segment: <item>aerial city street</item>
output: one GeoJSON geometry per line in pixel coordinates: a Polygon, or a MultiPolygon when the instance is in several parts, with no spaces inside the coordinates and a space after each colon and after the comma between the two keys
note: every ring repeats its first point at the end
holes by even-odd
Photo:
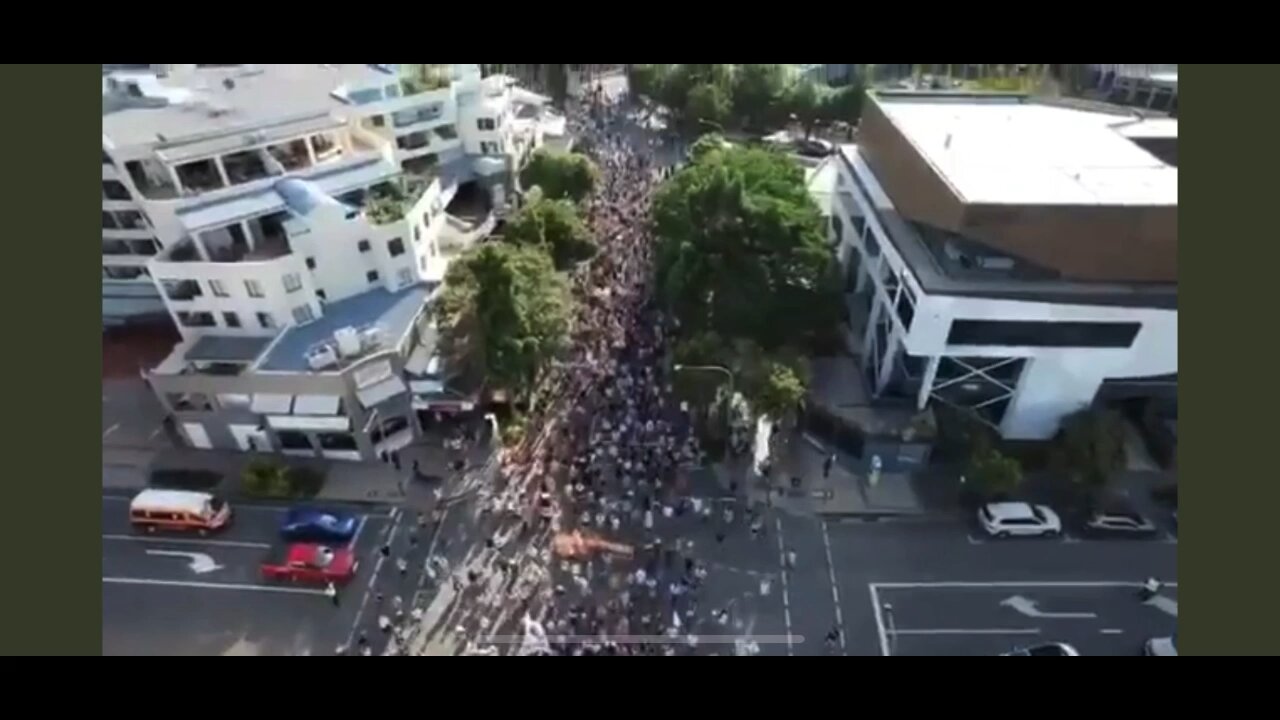
{"type": "Polygon", "coordinates": [[[104,65],[103,653],[110,655],[1177,655],[1176,386],[1176,65],[104,65]]]}

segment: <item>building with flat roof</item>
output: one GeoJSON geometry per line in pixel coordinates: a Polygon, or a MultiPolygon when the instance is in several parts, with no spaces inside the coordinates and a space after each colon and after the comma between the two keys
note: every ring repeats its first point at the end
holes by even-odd
{"type": "Polygon", "coordinates": [[[1177,168],[1142,145],[1152,137],[1176,145],[1176,121],[1095,112],[1039,103],[1022,96],[880,92],[868,97],[857,145],[845,145],[811,176],[811,192],[830,217],[832,240],[845,271],[849,350],[858,358],[870,397],[907,399],[919,409],[936,402],[971,410],[1010,439],[1044,439],[1054,435],[1062,418],[1118,387],[1132,393],[1177,387],[1177,168]]]}
{"type": "Polygon", "coordinates": [[[435,333],[428,310],[451,259],[479,237],[508,206],[515,172],[542,139],[544,119],[554,125],[560,118],[544,116],[541,97],[517,89],[509,77],[481,77],[475,65],[176,65],[104,70],[104,326],[154,312],[172,319],[184,338],[164,361],[144,374],[190,446],[278,452],[335,459],[367,460],[405,446],[421,431],[422,412],[459,410],[468,400],[451,392],[435,352],[435,333]],[[489,219],[469,223],[447,214],[451,202],[467,184],[489,203],[489,219]],[[146,253],[131,252],[146,235],[146,253]]]}

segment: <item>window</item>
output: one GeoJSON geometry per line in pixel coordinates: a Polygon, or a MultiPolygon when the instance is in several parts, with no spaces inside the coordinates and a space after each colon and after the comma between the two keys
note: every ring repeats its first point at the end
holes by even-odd
{"type": "Polygon", "coordinates": [[[318,288],[315,292],[316,297],[320,300],[323,301],[327,300],[327,295],[324,290],[318,288]]]}
{"type": "Polygon", "coordinates": [[[118,223],[114,214],[107,211],[102,211],[102,225],[103,229],[118,229],[119,227],[118,223]]]}
{"type": "Polygon", "coordinates": [[[1130,347],[1141,328],[1141,323],[1117,322],[992,321],[968,320],[957,320],[952,323],[947,341],[951,345],[988,345],[1011,346],[1121,348],[1130,347]]]}
{"type": "Polygon", "coordinates": [[[401,238],[394,238],[387,242],[388,251],[391,257],[394,258],[404,254],[405,248],[401,238]]]}
{"type": "Polygon", "coordinates": [[[276,324],[272,315],[266,312],[257,312],[256,315],[259,325],[264,329],[271,329],[276,327],[276,324]]]}
{"type": "Polygon", "coordinates": [[[145,217],[141,212],[130,210],[120,211],[116,213],[117,220],[121,229],[140,230],[147,229],[148,225],[145,217]]]}
{"type": "Polygon", "coordinates": [[[383,92],[381,88],[370,88],[358,90],[348,92],[348,98],[353,104],[358,105],[369,104],[383,100],[383,92]]]}
{"type": "Polygon", "coordinates": [[[491,131],[495,130],[496,126],[495,120],[492,118],[477,118],[477,126],[480,131],[491,131]]]}
{"type": "Polygon", "coordinates": [[[413,230],[414,240],[415,243],[420,243],[422,235],[420,227],[415,225],[413,230]]]}
{"type": "Polygon", "coordinates": [[[299,273],[290,273],[283,276],[283,285],[286,293],[293,293],[303,288],[299,273]]]}
{"type": "Polygon", "coordinates": [[[916,303],[916,299],[909,286],[902,282],[901,289],[895,308],[899,319],[905,330],[909,331],[914,317],[914,312],[916,303]]]}
{"type": "Polygon", "coordinates": [[[374,127],[385,127],[386,122],[385,120],[385,116],[381,115],[375,115],[370,118],[370,124],[374,127]]]}
{"type": "Polygon", "coordinates": [[[230,295],[221,281],[214,279],[208,281],[212,294],[217,297],[229,297],[230,295]]]}
{"type": "Polygon", "coordinates": [[[867,233],[865,237],[865,243],[866,253],[869,258],[874,258],[880,256],[880,249],[879,244],[873,233],[867,233]]]}
{"type": "Polygon", "coordinates": [[[131,199],[129,191],[121,182],[114,180],[103,180],[102,183],[103,194],[106,199],[121,201],[127,201],[131,199]]]}
{"type": "Polygon", "coordinates": [[[360,240],[358,243],[358,248],[359,252],[363,253],[370,252],[371,246],[368,240],[360,240]]]}
{"type": "Polygon", "coordinates": [[[425,274],[427,263],[427,256],[424,255],[420,257],[420,268],[425,274]]]}
{"type": "Polygon", "coordinates": [[[314,315],[309,305],[303,305],[293,308],[292,313],[294,319],[297,324],[304,324],[313,320],[314,320],[314,315]]]}
{"type": "Polygon", "coordinates": [[[344,433],[318,433],[317,438],[322,449],[328,451],[357,451],[358,447],[354,439],[350,434],[344,433]]]}
{"type": "Polygon", "coordinates": [[[842,244],[843,223],[839,216],[833,213],[831,220],[831,225],[835,240],[835,244],[838,245],[842,244]]]}
{"type": "Polygon", "coordinates": [[[190,280],[162,279],[161,284],[167,297],[172,300],[179,301],[191,300],[195,298],[203,295],[200,285],[196,280],[190,280]]]}
{"type": "Polygon", "coordinates": [[[103,255],[126,255],[131,254],[129,245],[126,241],[107,239],[103,238],[103,255]]]}
{"type": "Polygon", "coordinates": [[[310,270],[316,270],[316,261],[314,257],[307,257],[305,260],[306,267],[310,270]]]}
{"type": "Polygon", "coordinates": [[[154,256],[159,252],[160,248],[158,241],[150,238],[145,240],[137,240],[127,241],[133,255],[154,256]]]}
{"type": "Polygon", "coordinates": [[[310,451],[314,449],[308,435],[302,432],[286,430],[276,430],[276,436],[281,448],[285,450],[303,450],[310,451]]]}
{"type": "Polygon", "coordinates": [[[228,311],[224,311],[223,316],[224,324],[229,328],[241,328],[241,322],[237,313],[228,311]]]}
{"type": "Polygon", "coordinates": [[[110,157],[104,149],[102,157],[102,165],[114,165],[114,163],[110,157]]]}
{"type": "Polygon", "coordinates": [[[427,147],[430,144],[429,133],[425,131],[418,131],[396,137],[396,142],[398,147],[403,150],[415,150],[427,147]]]}
{"type": "Polygon", "coordinates": [[[248,296],[252,298],[260,298],[265,297],[263,290],[260,284],[257,280],[249,279],[244,281],[244,282],[248,296]]]}
{"type": "Polygon", "coordinates": [[[502,148],[501,143],[497,142],[481,142],[480,145],[482,154],[487,155],[494,155],[501,154],[502,148]]]}
{"type": "Polygon", "coordinates": [[[379,273],[375,270],[371,270],[366,273],[366,278],[369,283],[373,283],[379,281],[379,273]]]}
{"type": "Polygon", "coordinates": [[[148,273],[145,267],[135,266],[103,266],[103,275],[105,279],[114,280],[135,280],[147,276],[148,273]]]}
{"type": "Polygon", "coordinates": [[[443,140],[452,140],[457,139],[458,135],[455,125],[447,124],[434,129],[437,136],[443,140]]]}
{"type": "Polygon", "coordinates": [[[436,104],[421,106],[395,112],[392,116],[393,125],[397,128],[438,119],[443,111],[443,104],[437,103],[436,104]]]}
{"type": "Polygon", "coordinates": [[[208,312],[176,312],[179,323],[187,327],[216,327],[216,321],[212,313],[208,312]]]}
{"type": "Polygon", "coordinates": [[[412,284],[414,278],[412,268],[401,268],[398,273],[398,279],[401,286],[412,284]]]}

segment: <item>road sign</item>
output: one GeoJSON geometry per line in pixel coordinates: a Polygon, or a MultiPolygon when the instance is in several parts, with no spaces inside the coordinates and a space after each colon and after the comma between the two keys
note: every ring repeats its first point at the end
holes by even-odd
{"type": "Polygon", "coordinates": [[[161,550],[146,550],[147,555],[181,557],[189,559],[188,567],[197,574],[205,574],[222,568],[223,567],[215,562],[212,557],[204,553],[161,550]]]}
{"type": "Polygon", "coordinates": [[[1062,619],[1093,619],[1098,616],[1094,613],[1056,613],[1040,611],[1036,602],[1023,596],[1015,595],[1000,602],[1001,606],[1008,607],[1028,617],[1037,618],[1062,619]]]}

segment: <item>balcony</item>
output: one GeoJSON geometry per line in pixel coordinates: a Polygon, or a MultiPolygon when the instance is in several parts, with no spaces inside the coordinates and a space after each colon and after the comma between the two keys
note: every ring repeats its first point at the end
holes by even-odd
{"type": "Polygon", "coordinates": [[[283,221],[287,216],[284,212],[245,221],[244,226],[237,224],[198,233],[193,237],[187,237],[177,243],[163,256],[162,260],[176,263],[199,262],[229,263],[258,262],[276,259],[291,254],[291,249],[282,226],[283,221]],[[249,229],[246,235],[245,225],[249,229]],[[204,249],[203,255],[200,246],[204,249]]]}
{"type": "Polygon", "coordinates": [[[414,175],[405,175],[397,182],[384,183],[371,189],[364,199],[364,210],[367,218],[373,225],[386,225],[401,221],[420,199],[429,187],[433,177],[414,175]]]}

